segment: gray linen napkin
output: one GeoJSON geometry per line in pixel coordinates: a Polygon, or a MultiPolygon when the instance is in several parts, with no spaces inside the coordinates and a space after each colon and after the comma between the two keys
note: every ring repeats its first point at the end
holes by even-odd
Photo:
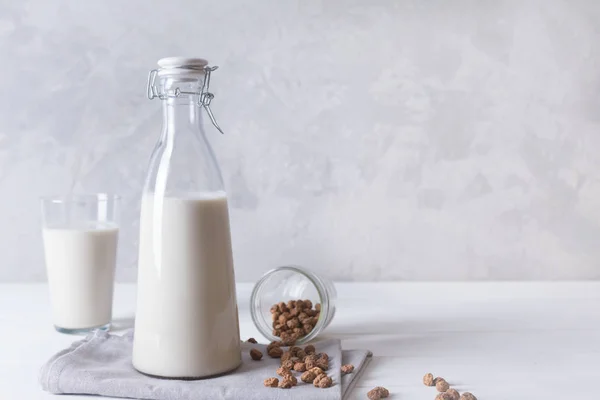
{"type": "Polygon", "coordinates": [[[268,388],[263,386],[263,379],[276,376],[275,371],[279,366],[280,360],[271,358],[266,355],[266,345],[246,343],[242,343],[242,365],[232,373],[214,378],[192,381],[167,380],[148,377],[136,371],[131,363],[133,332],[129,331],[121,336],[100,331],[96,331],[55,355],[42,367],[39,380],[43,389],[54,394],[85,394],[115,397],[158,400],[199,400],[204,399],[243,400],[282,400],[294,399],[339,400],[344,398],[355,384],[358,378],[370,360],[371,354],[368,350],[341,351],[340,340],[328,339],[315,343],[316,351],[328,353],[330,359],[328,375],[332,377],[334,384],[331,388],[325,389],[316,388],[311,384],[306,384],[298,380],[298,385],[290,389],[268,388]],[[252,361],[248,353],[251,348],[257,348],[265,354],[261,361],[252,361]],[[341,376],[340,365],[350,363],[355,366],[354,373],[341,376]]]}

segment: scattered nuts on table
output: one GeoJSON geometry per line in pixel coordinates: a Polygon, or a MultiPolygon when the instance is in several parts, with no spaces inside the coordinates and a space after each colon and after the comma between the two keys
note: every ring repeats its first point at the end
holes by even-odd
{"type": "Polygon", "coordinates": [[[270,349],[267,349],[267,353],[270,357],[275,358],[279,358],[282,356],[283,352],[283,351],[280,347],[276,346],[275,346],[270,349]]]}
{"type": "Polygon", "coordinates": [[[344,364],[346,365],[342,365],[341,370],[342,374],[348,374],[353,372],[354,370],[354,366],[351,364],[344,364]]]}
{"type": "MultiPolygon", "coordinates": [[[[282,377],[281,380],[274,378],[268,378],[264,380],[264,385],[268,387],[277,387],[287,389],[297,385],[298,380],[292,373],[293,371],[301,373],[300,378],[304,383],[313,383],[314,386],[320,388],[330,388],[333,384],[333,379],[326,374],[323,370],[329,368],[328,362],[329,356],[325,353],[316,354],[316,348],[312,345],[308,345],[303,349],[299,347],[291,345],[286,352],[281,348],[284,343],[279,341],[273,341],[267,347],[267,354],[272,357],[281,359],[281,365],[275,372],[282,377]]],[[[253,359],[258,360],[262,359],[262,353],[256,349],[251,349],[250,354],[253,359]]],[[[341,367],[341,371],[345,374],[353,372],[354,368],[353,364],[346,364],[341,367]]],[[[305,301],[297,301],[293,303],[284,304],[286,308],[303,305],[305,301]]],[[[380,394],[385,394],[377,398],[382,398],[387,397],[387,391],[378,390],[380,394]]],[[[280,302],[272,308],[278,311],[283,307],[280,302]]]]}
{"type": "Polygon", "coordinates": [[[256,349],[251,349],[250,352],[251,359],[257,361],[262,359],[263,355],[263,353],[256,349]]]}
{"type": "Polygon", "coordinates": [[[302,374],[300,379],[304,382],[307,383],[312,383],[316,377],[317,375],[313,372],[311,371],[307,371],[302,374]]]}
{"type": "Polygon", "coordinates": [[[440,392],[446,392],[449,388],[450,387],[448,383],[442,378],[436,378],[436,389],[440,392]]]}
{"type": "Polygon", "coordinates": [[[446,382],[444,378],[440,377],[433,379],[433,375],[430,373],[426,373],[423,379],[423,383],[428,386],[435,386],[440,393],[436,396],[436,400],[478,400],[473,394],[466,392],[461,395],[456,389],[450,388],[450,385],[446,382]]]}
{"type": "Polygon", "coordinates": [[[423,383],[427,386],[435,386],[434,378],[433,374],[429,373],[427,373],[423,378],[423,383]]]}
{"type": "Polygon", "coordinates": [[[264,380],[264,386],[269,387],[277,387],[279,382],[278,378],[272,377],[264,380]]]}
{"type": "Polygon", "coordinates": [[[389,395],[389,391],[385,388],[379,386],[374,388],[367,393],[367,396],[369,400],[378,400],[383,398],[387,398],[389,395]]]}

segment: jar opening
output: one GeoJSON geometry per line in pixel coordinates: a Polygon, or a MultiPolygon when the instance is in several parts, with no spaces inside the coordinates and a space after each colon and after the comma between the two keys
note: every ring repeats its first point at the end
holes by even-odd
{"type": "Polygon", "coordinates": [[[320,304],[319,318],[311,331],[298,339],[297,344],[307,343],[317,336],[327,325],[331,320],[333,313],[331,306],[330,295],[324,282],[315,274],[301,267],[293,266],[283,266],[267,272],[256,284],[251,295],[251,315],[255,324],[263,336],[272,341],[278,341],[282,339],[274,334],[274,325],[270,309],[275,304],[292,300],[311,300],[314,306],[320,304]]]}

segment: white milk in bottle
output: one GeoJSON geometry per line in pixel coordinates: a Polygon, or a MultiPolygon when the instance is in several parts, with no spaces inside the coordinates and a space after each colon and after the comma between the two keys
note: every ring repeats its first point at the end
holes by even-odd
{"type": "Polygon", "coordinates": [[[227,199],[218,165],[206,138],[202,126],[202,107],[209,108],[203,102],[202,90],[212,71],[202,59],[171,58],[159,60],[159,69],[151,74],[149,94],[162,99],[164,120],[161,137],[153,153],[142,199],[140,226],[140,242],[138,266],[138,297],[134,338],[133,365],[139,372],[158,377],[188,379],[202,378],[229,372],[241,364],[240,339],[227,199]]]}

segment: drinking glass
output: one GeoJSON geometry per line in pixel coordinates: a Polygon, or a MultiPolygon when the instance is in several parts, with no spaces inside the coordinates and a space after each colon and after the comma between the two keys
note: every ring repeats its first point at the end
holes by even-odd
{"type": "Polygon", "coordinates": [[[72,334],[83,334],[96,329],[108,330],[110,326],[118,239],[118,219],[120,198],[115,195],[100,193],[90,194],[46,197],[41,199],[42,213],[44,250],[54,324],[57,331],[72,334]]]}

